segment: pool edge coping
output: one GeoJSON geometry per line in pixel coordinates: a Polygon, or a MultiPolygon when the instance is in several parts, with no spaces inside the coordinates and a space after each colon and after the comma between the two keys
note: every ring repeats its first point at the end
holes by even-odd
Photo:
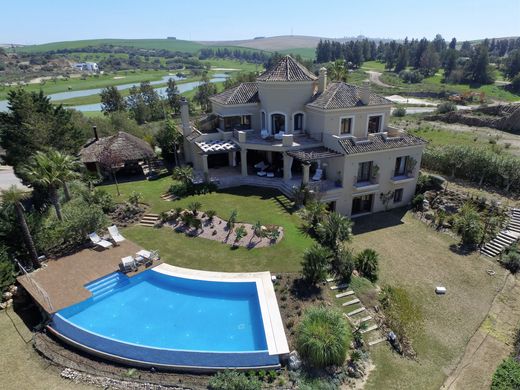
{"type": "Polygon", "coordinates": [[[269,355],[286,355],[290,352],[278,304],[271,277],[271,273],[267,271],[261,272],[235,273],[198,270],[178,267],[163,263],[151,269],[159,273],[171,276],[206,281],[235,282],[255,282],[257,290],[264,329],[269,355]]]}

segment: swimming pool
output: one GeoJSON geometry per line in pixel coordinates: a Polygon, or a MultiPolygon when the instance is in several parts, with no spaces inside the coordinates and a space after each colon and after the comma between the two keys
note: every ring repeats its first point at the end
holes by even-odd
{"type": "Polygon", "coordinates": [[[278,307],[273,307],[272,297],[274,293],[272,283],[266,284],[266,273],[240,274],[226,274],[195,271],[183,272],[178,268],[163,264],[157,267],[130,278],[118,272],[106,276],[84,286],[93,293],[91,298],[61,310],[52,316],[51,330],[71,343],[108,356],[149,365],[179,367],[224,368],[247,368],[275,366],[279,364],[279,355],[287,353],[285,334],[280,338],[280,329],[273,329],[273,323],[281,324],[278,307]]]}

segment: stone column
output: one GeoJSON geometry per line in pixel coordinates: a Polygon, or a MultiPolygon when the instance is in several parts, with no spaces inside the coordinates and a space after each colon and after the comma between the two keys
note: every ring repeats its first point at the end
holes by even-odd
{"type": "Polygon", "coordinates": [[[205,182],[209,182],[209,172],[208,159],[208,155],[202,155],[202,160],[203,170],[204,180],[205,182]]]}
{"type": "Polygon", "coordinates": [[[283,178],[286,182],[287,181],[291,180],[292,176],[291,168],[292,168],[293,157],[288,156],[285,152],[283,155],[283,178]]]}
{"type": "Polygon", "coordinates": [[[235,167],[236,165],[236,152],[234,151],[230,151],[232,152],[228,152],[228,156],[229,166],[231,167],[235,167]]]}
{"type": "Polygon", "coordinates": [[[247,157],[247,149],[242,149],[241,152],[241,175],[244,176],[248,176],[247,157]]]}
{"type": "Polygon", "coordinates": [[[303,175],[302,182],[305,186],[306,185],[309,183],[310,177],[310,164],[308,163],[303,163],[302,165],[303,171],[303,175]]]}

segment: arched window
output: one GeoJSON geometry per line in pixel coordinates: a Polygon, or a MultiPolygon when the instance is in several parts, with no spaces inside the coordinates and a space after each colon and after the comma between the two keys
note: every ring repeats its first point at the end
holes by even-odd
{"type": "Polygon", "coordinates": [[[271,117],[271,125],[272,133],[275,134],[281,132],[279,131],[284,131],[285,133],[285,115],[283,114],[272,114],[271,117]]]}
{"type": "Polygon", "coordinates": [[[304,114],[302,113],[298,113],[294,115],[294,119],[293,128],[294,132],[299,132],[303,131],[303,124],[304,114]]]}

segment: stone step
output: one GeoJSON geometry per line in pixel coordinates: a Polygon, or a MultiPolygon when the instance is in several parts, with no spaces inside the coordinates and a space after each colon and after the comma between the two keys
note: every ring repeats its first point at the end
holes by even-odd
{"type": "Polygon", "coordinates": [[[387,341],[386,338],[379,338],[368,342],[368,345],[371,346],[387,341]]]}
{"type": "Polygon", "coordinates": [[[159,215],[160,214],[151,213],[148,213],[144,214],[144,217],[157,217],[158,219],[159,215]]]}
{"type": "Polygon", "coordinates": [[[508,226],[507,229],[517,233],[520,233],[520,228],[513,226],[508,226]]]}
{"type": "Polygon", "coordinates": [[[150,227],[154,227],[155,224],[144,223],[140,222],[139,225],[141,226],[150,227]]]}
{"type": "Polygon", "coordinates": [[[329,288],[332,290],[336,290],[343,289],[349,286],[348,285],[347,283],[343,283],[345,284],[334,285],[329,288]]]}
{"type": "Polygon", "coordinates": [[[366,316],[362,318],[358,321],[357,322],[358,326],[359,325],[372,319],[373,317],[371,315],[367,315],[369,316],[366,316]]]}
{"type": "Polygon", "coordinates": [[[496,236],[500,238],[501,238],[506,241],[511,242],[517,241],[515,240],[517,239],[512,236],[507,234],[503,231],[502,231],[496,236]]]}
{"type": "Polygon", "coordinates": [[[501,253],[502,251],[502,249],[497,249],[496,247],[489,244],[488,244],[482,249],[484,249],[489,252],[495,254],[493,255],[497,255],[501,253]]]}
{"type": "Polygon", "coordinates": [[[326,281],[328,283],[336,281],[335,280],[335,278],[327,278],[326,281]]]}
{"type": "Polygon", "coordinates": [[[481,251],[481,254],[491,258],[493,258],[497,256],[493,254],[485,251],[481,251]]]}
{"type": "Polygon", "coordinates": [[[504,235],[513,239],[516,241],[519,239],[520,235],[517,233],[512,232],[507,230],[502,230],[500,234],[504,235]]]}
{"type": "Polygon", "coordinates": [[[495,241],[496,240],[493,240],[486,244],[486,247],[502,251],[506,245],[503,244],[495,241]]]}
{"type": "Polygon", "coordinates": [[[493,240],[494,242],[502,244],[506,246],[510,246],[512,243],[513,242],[509,240],[499,236],[496,236],[494,240],[493,240]]]}
{"type": "Polygon", "coordinates": [[[352,290],[348,290],[348,291],[341,293],[335,295],[336,298],[340,298],[352,295],[354,294],[354,291],[352,290]]]}
{"type": "Polygon", "coordinates": [[[361,307],[345,314],[345,316],[347,316],[351,317],[366,310],[366,308],[365,307],[361,307]]]}
{"type": "Polygon", "coordinates": [[[378,325],[376,324],[373,325],[365,329],[360,330],[360,333],[363,334],[370,332],[374,330],[378,329],[378,325]]]}
{"type": "Polygon", "coordinates": [[[360,302],[361,301],[357,298],[353,299],[349,301],[342,303],[342,306],[348,306],[356,304],[360,302]]]}
{"type": "Polygon", "coordinates": [[[482,253],[486,254],[491,257],[493,257],[499,255],[501,252],[494,250],[489,249],[485,247],[484,246],[481,250],[482,253]]]}

